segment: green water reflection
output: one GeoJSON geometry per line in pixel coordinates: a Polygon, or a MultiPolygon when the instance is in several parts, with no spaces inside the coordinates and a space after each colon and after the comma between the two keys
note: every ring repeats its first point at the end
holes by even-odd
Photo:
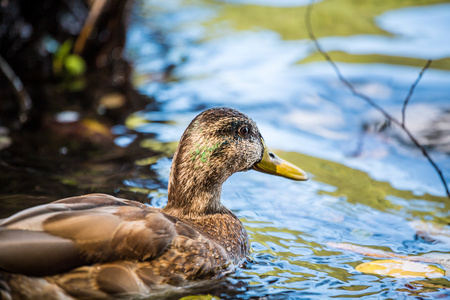
{"type": "MultiPolygon", "coordinates": [[[[430,5],[450,2],[445,0],[419,0],[397,1],[377,1],[365,0],[361,1],[343,0],[334,0],[332,1],[322,1],[315,3],[311,23],[317,38],[334,36],[374,35],[392,37],[393,34],[382,29],[375,22],[376,17],[390,10],[416,6],[430,5]]],[[[209,32],[208,36],[216,37],[230,32],[223,29],[224,25],[228,26],[233,30],[239,31],[250,30],[270,30],[278,33],[284,40],[308,40],[309,38],[304,19],[307,6],[289,7],[281,7],[230,3],[204,0],[201,5],[214,7],[220,13],[217,17],[206,22],[205,26],[209,32]]],[[[426,64],[426,59],[377,54],[357,55],[339,51],[330,51],[332,59],[339,62],[362,63],[381,63],[422,67],[426,64]]],[[[430,68],[450,70],[450,58],[436,59],[430,68]]],[[[299,62],[304,63],[324,60],[323,56],[318,53],[314,53],[299,62]]]]}
{"type": "Polygon", "coordinates": [[[313,174],[313,179],[336,187],[335,191],[330,191],[322,190],[317,192],[320,194],[325,194],[337,197],[345,197],[346,201],[353,204],[360,203],[384,212],[392,212],[407,209],[409,214],[414,218],[435,216],[433,221],[447,225],[450,221],[450,217],[446,216],[450,208],[450,204],[448,198],[435,196],[427,194],[423,195],[415,195],[412,191],[399,190],[393,187],[390,183],[386,182],[377,181],[372,178],[365,172],[348,167],[339,163],[302,154],[293,152],[277,152],[283,157],[290,161],[299,165],[313,174]],[[425,200],[439,205],[431,205],[435,209],[426,211],[418,210],[412,210],[400,205],[394,203],[387,197],[392,196],[407,200],[425,200]]]}
{"type": "MultiPolygon", "coordinates": [[[[382,63],[394,65],[402,65],[423,68],[426,63],[426,60],[416,58],[412,58],[397,56],[380,55],[378,54],[362,55],[350,54],[345,52],[337,51],[330,51],[328,53],[333,60],[338,62],[351,63],[365,64],[374,63],[382,63]]],[[[432,62],[430,68],[445,70],[450,70],[450,58],[443,58],[441,59],[437,59],[432,62]]],[[[300,61],[299,63],[308,63],[318,61],[325,61],[324,57],[319,53],[315,53],[300,61]]]]}

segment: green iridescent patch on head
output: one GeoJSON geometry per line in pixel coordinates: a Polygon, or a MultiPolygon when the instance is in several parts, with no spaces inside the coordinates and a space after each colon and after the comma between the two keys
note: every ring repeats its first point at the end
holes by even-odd
{"type": "Polygon", "coordinates": [[[193,161],[197,160],[200,162],[209,164],[209,160],[216,150],[230,143],[228,138],[224,136],[222,139],[216,142],[211,144],[212,143],[201,144],[197,144],[195,149],[190,151],[191,156],[190,160],[193,161]]]}
{"type": "Polygon", "coordinates": [[[221,142],[217,142],[211,146],[198,144],[196,149],[191,151],[191,160],[194,160],[198,158],[201,162],[206,163],[211,156],[214,151],[224,144],[221,142]]]}

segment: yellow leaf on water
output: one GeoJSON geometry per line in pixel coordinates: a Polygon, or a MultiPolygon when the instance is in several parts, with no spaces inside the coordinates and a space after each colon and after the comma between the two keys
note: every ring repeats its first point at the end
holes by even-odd
{"type": "Polygon", "coordinates": [[[125,122],[126,127],[132,130],[134,130],[137,128],[150,122],[149,120],[137,113],[135,113],[128,116],[125,122]]]}
{"type": "Polygon", "coordinates": [[[220,300],[220,298],[215,296],[209,295],[194,295],[190,296],[186,296],[179,299],[181,300],[220,300]]]}
{"type": "Polygon", "coordinates": [[[127,100],[125,96],[123,94],[117,93],[107,93],[101,97],[99,101],[99,105],[107,109],[117,109],[124,106],[125,105],[127,100]]]}
{"type": "Polygon", "coordinates": [[[100,135],[106,137],[111,137],[112,135],[110,129],[105,125],[96,120],[92,119],[85,119],[81,121],[81,123],[85,130],[84,134],[87,136],[100,135]]]}
{"type": "Polygon", "coordinates": [[[364,273],[391,276],[399,278],[415,278],[419,277],[432,278],[437,278],[445,276],[445,271],[433,265],[408,261],[404,260],[378,260],[361,264],[356,267],[356,270],[364,273]]]}

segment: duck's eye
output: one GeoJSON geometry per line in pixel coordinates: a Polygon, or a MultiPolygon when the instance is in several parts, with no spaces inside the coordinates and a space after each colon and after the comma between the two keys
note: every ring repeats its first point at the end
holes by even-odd
{"type": "Polygon", "coordinates": [[[248,127],[249,126],[244,125],[244,126],[239,127],[237,133],[238,131],[239,136],[244,137],[248,135],[250,131],[248,127]]]}

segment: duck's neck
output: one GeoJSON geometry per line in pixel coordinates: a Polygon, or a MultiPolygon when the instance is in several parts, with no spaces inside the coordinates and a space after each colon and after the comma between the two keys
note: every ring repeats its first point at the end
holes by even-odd
{"type": "Polygon", "coordinates": [[[173,158],[168,190],[168,202],[164,211],[181,218],[196,218],[207,215],[229,211],[222,206],[220,201],[222,184],[231,174],[226,174],[223,168],[218,165],[210,155],[204,153],[198,152],[198,149],[188,149],[191,147],[184,147],[180,145],[173,158]]]}

